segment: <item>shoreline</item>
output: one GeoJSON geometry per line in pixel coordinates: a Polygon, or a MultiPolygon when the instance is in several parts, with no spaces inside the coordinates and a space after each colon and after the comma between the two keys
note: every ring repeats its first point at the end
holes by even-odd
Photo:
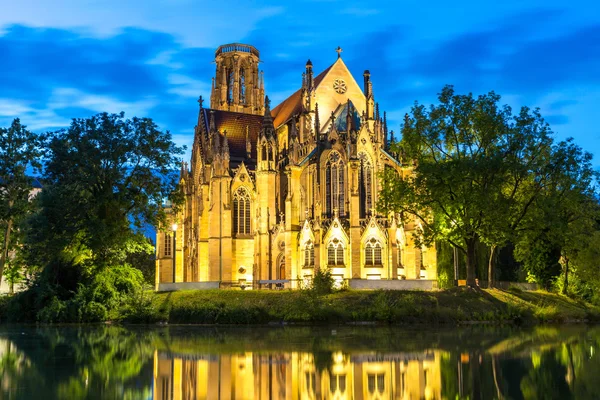
{"type": "MultiPolygon", "coordinates": [[[[146,303],[111,314],[109,320],[91,324],[174,326],[178,325],[217,326],[368,326],[455,326],[492,325],[554,325],[592,324],[600,322],[600,307],[571,299],[565,296],[543,291],[527,292],[516,290],[455,288],[431,292],[417,291],[364,291],[346,290],[320,296],[312,291],[253,291],[219,290],[148,293],[146,303]]],[[[17,297],[9,297],[0,302],[0,324],[41,324],[36,321],[19,319],[19,315],[11,315],[11,301],[16,302],[17,297]]],[[[57,325],[88,324],[82,321],[69,321],[57,325]]]]}

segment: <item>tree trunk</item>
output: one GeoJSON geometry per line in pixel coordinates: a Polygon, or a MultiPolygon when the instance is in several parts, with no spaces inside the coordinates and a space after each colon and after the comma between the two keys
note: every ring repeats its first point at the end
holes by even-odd
{"type": "Polygon", "coordinates": [[[568,282],[569,264],[569,260],[567,257],[563,257],[565,261],[565,269],[563,285],[562,292],[563,295],[567,295],[568,291],[568,282]]]}
{"type": "Polygon", "coordinates": [[[493,288],[494,286],[494,259],[496,247],[496,245],[492,245],[490,248],[490,254],[488,268],[488,288],[493,288]]]}
{"type": "Polygon", "coordinates": [[[466,263],[467,281],[467,285],[471,287],[476,287],[475,280],[475,256],[476,238],[471,238],[466,240],[466,263]]]}
{"type": "Polygon", "coordinates": [[[12,229],[13,219],[9,218],[6,228],[5,232],[4,241],[2,252],[0,255],[0,283],[2,280],[3,274],[6,261],[8,257],[10,241],[10,234],[12,229]]]}

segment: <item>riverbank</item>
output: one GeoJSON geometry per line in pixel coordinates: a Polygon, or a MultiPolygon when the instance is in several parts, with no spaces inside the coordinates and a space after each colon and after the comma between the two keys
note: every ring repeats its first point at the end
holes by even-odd
{"type": "MultiPolygon", "coordinates": [[[[135,307],[129,307],[115,318],[113,322],[188,324],[396,324],[448,324],[453,325],[475,323],[518,323],[533,324],[537,323],[600,322],[600,307],[595,306],[560,295],[541,291],[529,292],[517,290],[478,290],[466,288],[456,288],[432,292],[416,291],[359,291],[347,290],[325,295],[318,295],[312,291],[242,291],[234,290],[184,291],[161,293],[150,293],[135,307]]],[[[17,319],[8,314],[10,298],[3,295],[0,299],[0,321],[9,322],[17,319]]]]}
{"type": "Polygon", "coordinates": [[[193,324],[258,324],[281,323],[316,324],[333,323],[455,324],[492,322],[529,323],[560,322],[600,322],[600,308],[556,294],[541,291],[533,292],[490,290],[475,290],[464,287],[434,292],[410,291],[346,291],[320,296],[304,291],[185,291],[155,294],[148,312],[132,317],[137,322],[164,321],[170,323],[193,324]]]}

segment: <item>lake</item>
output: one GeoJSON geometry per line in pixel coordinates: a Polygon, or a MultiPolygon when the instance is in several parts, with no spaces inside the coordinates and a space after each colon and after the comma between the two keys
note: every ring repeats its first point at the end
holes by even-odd
{"type": "Polygon", "coordinates": [[[457,328],[348,326],[324,327],[216,327],[160,326],[153,327],[84,326],[40,327],[0,325],[0,399],[316,399],[600,399],[600,327],[572,326],[510,327],[474,326],[457,328]]]}

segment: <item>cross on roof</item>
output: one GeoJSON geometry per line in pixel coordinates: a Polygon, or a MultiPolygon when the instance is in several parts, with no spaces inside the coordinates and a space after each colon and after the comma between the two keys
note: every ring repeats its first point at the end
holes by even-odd
{"type": "Polygon", "coordinates": [[[341,52],[343,51],[341,47],[339,45],[336,50],[335,48],[336,53],[337,51],[338,58],[341,58],[341,52]]]}
{"type": "Polygon", "coordinates": [[[200,107],[201,109],[203,105],[203,101],[204,101],[202,96],[199,96],[198,100],[196,101],[199,103],[200,107]]]}

